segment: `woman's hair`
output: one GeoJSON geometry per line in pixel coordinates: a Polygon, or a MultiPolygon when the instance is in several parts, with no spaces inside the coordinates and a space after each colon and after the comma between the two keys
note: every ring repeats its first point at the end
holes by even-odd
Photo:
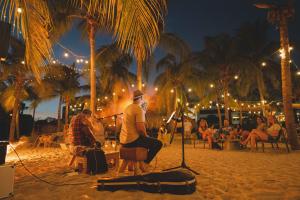
{"type": "Polygon", "coordinates": [[[205,129],[209,128],[208,127],[208,124],[206,120],[205,119],[201,119],[199,122],[199,127],[203,128],[201,126],[201,122],[204,122],[205,124],[205,129]]]}
{"type": "Polygon", "coordinates": [[[265,119],[263,116],[257,116],[256,119],[258,118],[263,122],[261,123],[265,123],[266,120],[265,119]]]}

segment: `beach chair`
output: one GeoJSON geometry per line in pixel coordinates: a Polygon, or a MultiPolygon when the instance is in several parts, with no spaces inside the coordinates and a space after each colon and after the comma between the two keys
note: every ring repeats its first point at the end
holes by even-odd
{"type": "Polygon", "coordinates": [[[200,143],[198,144],[202,143],[203,145],[204,150],[207,142],[207,139],[203,140],[201,139],[197,139],[196,133],[193,133],[191,137],[193,141],[193,145],[195,149],[196,147],[196,142],[200,143]]]}
{"type": "Polygon", "coordinates": [[[256,148],[258,151],[258,143],[261,143],[262,145],[262,149],[264,153],[265,143],[270,143],[272,147],[272,149],[276,150],[275,149],[274,144],[276,147],[276,149],[279,149],[279,147],[278,143],[282,142],[285,146],[288,154],[290,152],[288,144],[287,136],[285,131],[285,129],[281,129],[279,132],[278,136],[273,138],[274,139],[268,139],[268,141],[257,140],[256,143],[256,148]]]}

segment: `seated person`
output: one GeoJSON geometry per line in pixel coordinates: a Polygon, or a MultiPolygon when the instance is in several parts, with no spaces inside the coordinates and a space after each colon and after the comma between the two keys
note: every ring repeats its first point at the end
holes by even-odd
{"type": "Polygon", "coordinates": [[[205,119],[201,119],[199,122],[198,134],[201,135],[197,138],[202,138],[203,140],[207,140],[210,148],[212,148],[212,144],[214,141],[214,132],[212,130],[214,129],[208,128],[208,126],[207,121],[205,119]]]}
{"type": "Polygon", "coordinates": [[[162,147],[162,142],[154,138],[149,137],[146,132],[145,123],[145,110],[140,106],[144,104],[143,99],[143,93],[139,90],[135,90],[133,97],[133,103],[127,106],[123,114],[122,126],[120,136],[120,142],[123,146],[128,148],[141,147],[148,149],[148,154],[147,158],[144,162],[144,164],[141,169],[143,172],[148,171],[150,161],[151,162],[162,147]]]}
{"type": "Polygon", "coordinates": [[[95,142],[95,139],[89,128],[91,127],[91,125],[88,119],[89,118],[91,117],[91,111],[87,109],[84,109],[83,111],[72,118],[69,127],[70,147],[72,152],[75,154],[79,153],[79,149],[83,149],[87,147],[92,147],[95,142]]]}
{"type": "Polygon", "coordinates": [[[225,138],[231,137],[229,136],[234,133],[231,132],[233,132],[233,128],[230,126],[229,121],[230,120],[224,119],[223,126],[219,131],[219,134],[222,139],[227,139],[225,138]]]}
{"type": "Polygon", "coordinates": [[[184,134],[185,138],[190,138],[191,137],[192,129],[192,124],[190,120],[186,118],[184,120],[184,134]]]}
{"type": "MultiPolygon", "coordinates": [[[[256,130],[259,130],[264,131],[266,128],[265,118],[262,116],[257,116],[256,119],[256,130]]],[[[243,131],[242,131],[241,135],[241,139],[242,141],[247,139],[250,132],[250,131],[245,130],[243,131]]]]}
{"type": "Polygon", "coordinates": [[[256,142],[259,139],[263,141],[267,141],[272,140],[276,137],[278,136],[280,129],[281,131],[281,126],[278,124],[276,119],[274,116],[270,115],[268,118],[268,128],[266,128],[264,123],[262,122],[259,124],[257,129],[253,129],[249,134],[246,140],[240,144],[247,145],[250,140],[252,150],[255,148],[256,142]]]}

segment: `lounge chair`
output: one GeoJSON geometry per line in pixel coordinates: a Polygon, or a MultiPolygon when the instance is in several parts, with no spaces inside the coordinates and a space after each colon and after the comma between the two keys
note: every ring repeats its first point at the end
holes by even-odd
{"type": "Polygon", "coordinates": [[[287,137],[285,133],[285,129],[281,129],[279,132],[278,136],[273,138],[274,139],[268,139],[268,141],[257,140],[256,143],[256,149],[258,149],[258,146],[257,145],[259,142],[262,143],[262,149],[264,153],[264,144],[266,143],[270,143],[272,147],[272,149],[275,149],[274,145],[276,145],[276,149],[280,149],[279,148],[278,142],[279,143],[281,142],[285,144],[287,152],[289,153],[290,151],[289,149],[287,137]]]}

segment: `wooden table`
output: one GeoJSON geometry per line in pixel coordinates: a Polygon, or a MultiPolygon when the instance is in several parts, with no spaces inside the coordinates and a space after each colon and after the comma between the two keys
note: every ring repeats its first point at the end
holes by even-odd
{"type": "Polygon", "coordinates": [[[226,140],[224,143],[224,150],[239,150],[241,149],[240,144],[240,140],[236,139],[232,139],[230,140],[226,140]]]}

